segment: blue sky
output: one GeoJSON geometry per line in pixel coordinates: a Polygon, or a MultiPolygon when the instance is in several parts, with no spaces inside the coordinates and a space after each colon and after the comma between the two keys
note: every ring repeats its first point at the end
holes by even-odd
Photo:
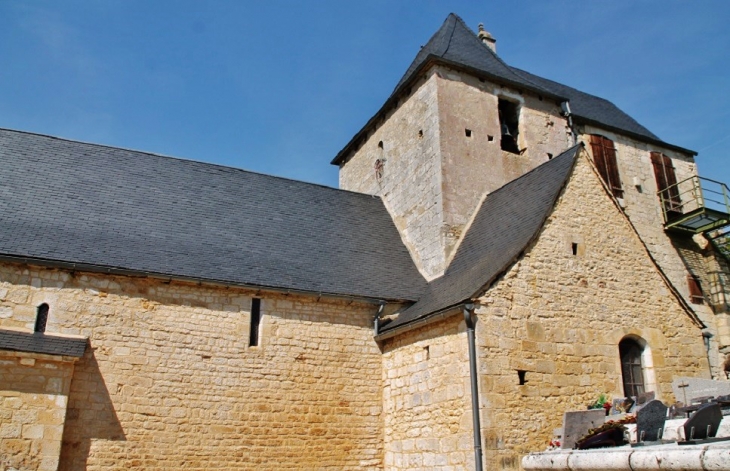
{"type": "Polygon", "coordinates": [[[216,163],[337,187],[337,169],[328,162],[380,107],[419,50],[452,10],[475,30],[480,21],[497,39],[498,54],[509,64],[611,100],[667,142],[698,151],[700,174],[730,183],[727,147],[730,143],[730,1],[613,0],[609,1],[396,1],[191,1],[179,0],[31,1],[0,0],[0,127],[40,133],[216,163]]]}

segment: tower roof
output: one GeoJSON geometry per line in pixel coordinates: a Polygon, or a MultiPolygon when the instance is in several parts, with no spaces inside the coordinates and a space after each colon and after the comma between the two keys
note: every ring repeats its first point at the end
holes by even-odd
{"type": "Polygon", "coordinates": [[[420,50],[382,107],[333,159],[331,163],[335,165],[341,164],[353,148],[361,141],[368,130],[390,109],[396,106],[398,96],[427,69],[435,64],[442,64],[494,82],[530,91],[560,101],[569,101],[574,118],[578,121],[616,131],[649,143],[654,143],[669,148],[696,155],[696,152],[665,142],[609,101],[508,65],[491,49],[480,40],[477,34],[468,27],[460,17],[451,13],[436,32],[420,50]]]}

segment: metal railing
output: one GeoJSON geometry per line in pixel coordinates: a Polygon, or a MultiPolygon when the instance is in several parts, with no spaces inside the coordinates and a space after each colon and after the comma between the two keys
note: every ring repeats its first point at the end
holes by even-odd
{"type": "Polygon", "coordinates": [[[665,223],[669,223],[685,215],[704,212],[720,215],[730,215],[730,190],[726,184],[708,178],[693,176],[670,186],[658,192],[664,217],[665,223]]]}

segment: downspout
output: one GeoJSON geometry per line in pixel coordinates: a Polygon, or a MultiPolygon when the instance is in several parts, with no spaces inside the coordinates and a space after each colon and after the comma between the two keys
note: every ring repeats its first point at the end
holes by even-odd
{"type": "Polygon", "coordinates": [[[481,432],[478,393],[478,381],[476,361],[475,328],[476,318],[474,312],[475,305],[470,303],[463,306],[463,313],[467,329],[469,352],[470,375],[471,391],[472,412],[474,436],[475,471],[483,471],[482,461],[481,432]]]}
{"type": "Polygon", "coordinates": [[[569,128],[571,132],[571,136],[573,141],[572,145],[575,146],[577,143],[577,133],[576,133],[573,125],[572,114],[569,103],[570,102],[566,100],[560,104],[562,113],[561,114],[566,118],[569,128]]]}
{"type": "Polygon", "coordinates": [[[377,337],[379,333],[380,323],[380,317],[383,311],[386,304],[384,301],[381,301],[379,305],[378,310],[375,315],[373,321],[373,326],[374,336],[377,337]]]}
{"type": "Polygon", "coordinates": [[[713,371],[713,362],[711,356],[711,339],[713,336],[713,334],[706,330],[703,330],[702,333],[703,341],[705,345],[708,362],[710,373],[711,378],[716,379],[716,377],[713,371]]]}

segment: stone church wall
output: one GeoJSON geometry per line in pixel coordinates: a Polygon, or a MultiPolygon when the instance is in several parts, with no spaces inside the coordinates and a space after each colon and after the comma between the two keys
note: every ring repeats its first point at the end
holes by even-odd
{"type": "Polygon", "coordinates": [[[442,66],[434,66],[413,86],[411,91],[400,98],[396,107],[386,113],[385,119],[369,131],[364,141],[340,167],[340,188],[382,196],[419,270],[430,280],[442,275],[465,229],[486,192],[491,192],[565,150],[573,144],[565,118],[561,117],[559,104],[544,97],[498,85],[442,66]],[[502,151],[500,144],[501,134],[498,106],[499,97],[519,104],[519,147],[525,151],[517,154],[502,151]],[[377,176],[375,166],[377,161],[383,162],[382,172],[377,176]]]}
{"type": "Polygon", "coordinates": [[[546,448],[554,428],[562,427],[562,413],[567,410],[583,410],[602,393],[617,397],[623,396],[618,342],[627,335],[646,343],[643,359],[646,390],[655,390],[659,399],[672,403],[671,381],[677,376],[709,377],[709,368],[700,328],[683,309],[667,288],[639,240],[601,185],[584,152],[564,192],[536,242],[514,266],[479,300],[477,334],[481,379],[480,388],[485,457],[489,469],[518,468],[522,454],[546,448]]]}
{"type": "MultiPolygon", "coordinates": [[[[36,306],[44,302],[50,305],[47,332],[88,336],[90,345],[85,356],[77,362],[70,386],[59,470],[137,469],[155,470],[184,469],[382,469],[382,356],[372,336],[372,318],[378,307],[345,300],[257,293],[237,288],[72,272],[4,263],[0,268],[0,327],[32,331],[36,306]],[[251,296],[261,297],[262,329],[259,347],[248,347],[251,296]]],[[[2,380],[3,414],[31,407],[30,401],[14,399],[19,388],[2,380]]]]}
{"type": "Polygon", "coordinates": [[[414,87],[411,95],[402,99],[400,105],[388,113],[384,122],[368,133],[368,138],[340,168],[338,185],[342,189],[381,196],[417,266],[424,276],[433,277],[444,269],[445,259],[441,226],[443,205],[442,200],[439,136],[439,121],[437,101],[437,79],[432,73],[414,87]],[[375,161],[383,162],[381,177],[376,176],[375,161]]]}
{"type": "Polygon", "coordinates": [[[6,351],[0,351],[0,470],[27,470],[54,471],[58,469],[64,424],[71,380],[73,374],[75,358],[6,351]]]}
{"type": "Polygon", "coordinates": [[[460,317],[456,316],[403,334],[384,341],[383,350],[383,413],[384,417],[385,469],[391,471],[416,469],[462,470],[474,468],[468,349],[465,326],[460,317]]]}
{"type": "MultiPolygon", "coordinates": [[[[671,239],[664,229],[664,218],[660,201],[657,194],[659,190],[650,158],[650,152],[655,151],[661,152],[672,159],[678,183],[698,174],[693,156],[658,146],[637,141],[615,133],[591,126],[585,126],[581,138],[591,153],[590,134],[597,134],[605,136],[614,142],[617,152],[617,163],[624,193],[623,199],[625,211],[643,240],[667,276],[713,334],[711,340],[712,354],[710,358],[714,374],[719,376],[722,361],[718,353],[718,348],[730,348],[730,337],[717,334],[725,331],[718,328],[718,321],[724,326],[727,316],[724,312],[714,313],[709,303],[713,301],[713,291],[724,290],[716,280],[721,269],[714,256],[706,254],[702,246],[692,239],[691,234],[675,234],[671,239]],[[708,296],[705,304],[692,304],[687,279],[690,268],[701,280],[702,286],[708,296]]],[[[681,195],[685,200],[689,195],[681,195]]]]}
{"type": "Polygon", "coordinates": [[[547,161],[573,145],[565,118],[561,117],[559,104],[536,94],[503,86],[443,67],[438,67],[438,104],[440,123],[441,166],[444,212],[445,252],[449,260],[462,235],[484,196],[547,161]],[[501,150],[501,132],[498,105],[499,98],[517,104],[519,111],[519,123],[518,146],[522,153],[516,154],[501,150]]]}

